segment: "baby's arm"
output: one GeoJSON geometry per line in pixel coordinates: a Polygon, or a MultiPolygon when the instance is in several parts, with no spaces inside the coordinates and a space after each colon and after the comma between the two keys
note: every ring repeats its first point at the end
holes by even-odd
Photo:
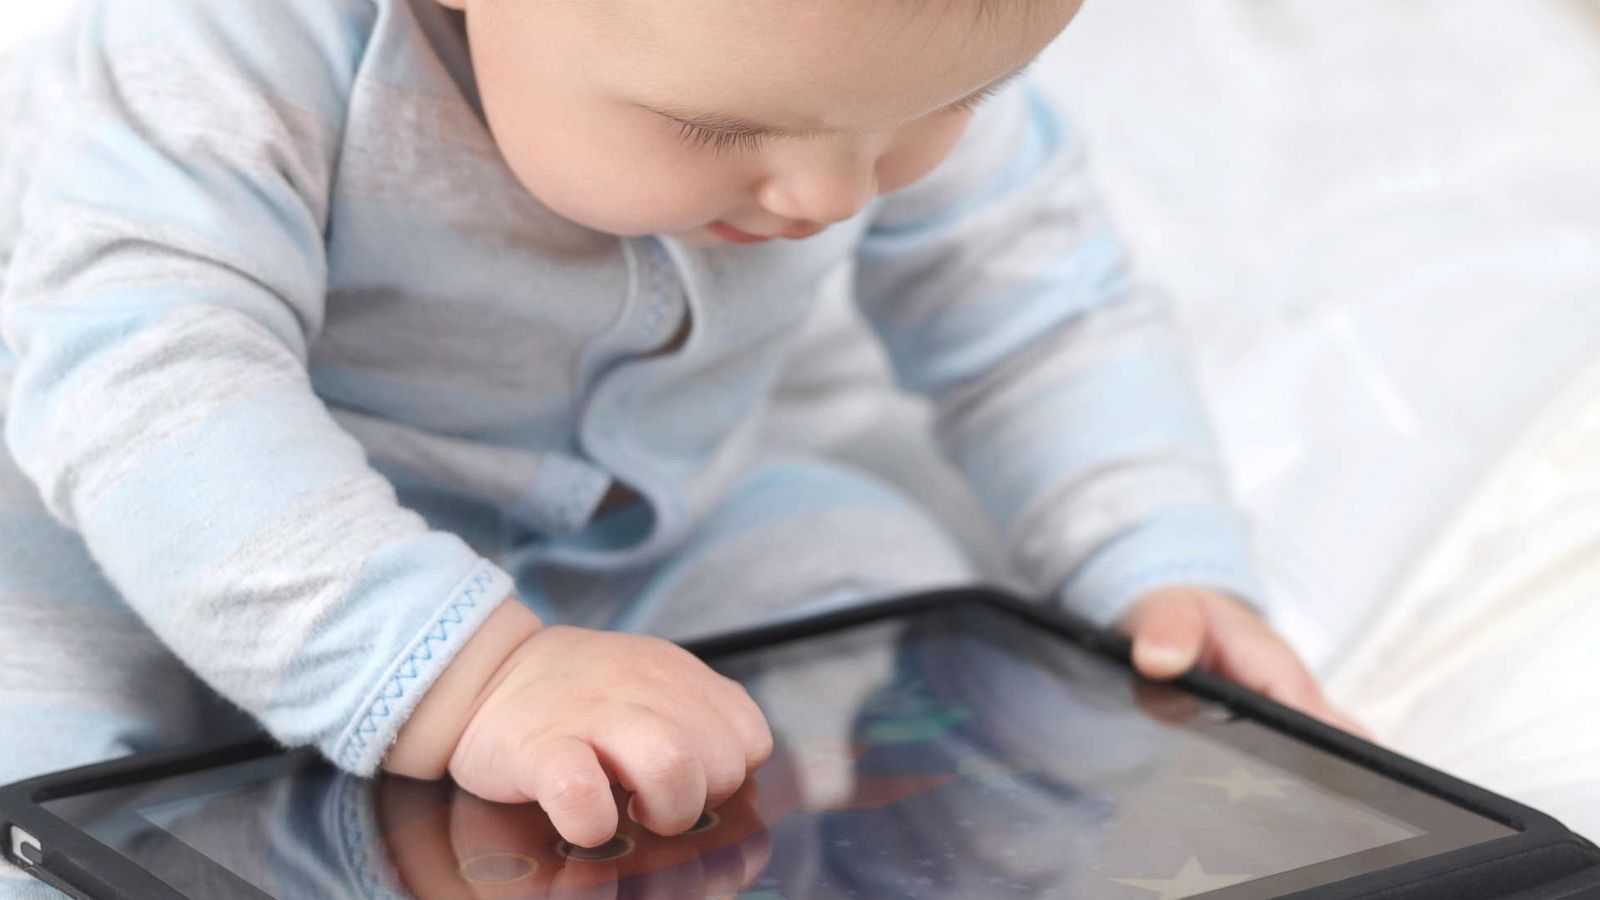
{"type": "Polygon", "coordinates": [[[411,706],[511,588],[509,577],[454,535],[431,530],[367,464],[362,446],[338,427],[308,381],[306,356],[323,322],[329,195],[349,93],[376,7],[363,0],[166,0],[157,4],[90,0],[76,16],[71,51],[61,53],[63,96],[33,166],[20,240],[10,259],[0,330],[16,361],[4,439],[54,517],[77,531],[120,594],[187,666],[288,745],[314,744],[340,767],[371,774],[411,706]]]}
{"type": "Polygon", "coordinates": [[[1162,296],[1135,278],[1121,243],[1093,194],[1077,137],[1038,88],[1024,81],[984,106],[956,151],[926,180],[885,198],[860,249],[857,299],[883,339],[902,386],[928,394],[935,403],[937,436],[1001,528],[1015,571],[1037,590],[1098,623],[1135,632],[1136,661],[1144,673],[1165,678],[1199,661],[1311,711],[1330,714],[1304,665],[1264,621],[1272,613],[1250,567],[1244,518],[1229,504],[1222,471],[1178,331],[1162,296]],[[1178,652],[1163,659],[1149,651],[1164,644],[1178,652]]]}
{"type": "Polygon", "coordinates": [[[899,382],[934,399],[938,441],[966,475],[1000,529],[1016,570],[1034,586],[1102,625],[1118,621],[1140,595],[1169,584],[1203,584],[1259,603],[1264,599],[1248,564],[1243,518],[1230,506],[1201,402],[1191,382],[1184,350],[1162,296],[1134,279],[1122,244],[1091,190],[1078,138],[1035,86],[1025,80],[981,108],[967,135],[949,159],[925,181],[887,197],[859,251],[858,299],[888,348],[899,382]]]}

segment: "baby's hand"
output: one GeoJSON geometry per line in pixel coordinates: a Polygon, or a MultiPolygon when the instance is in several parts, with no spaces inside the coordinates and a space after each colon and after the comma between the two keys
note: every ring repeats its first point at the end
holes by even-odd
{"type": "Polygon", "coordinates": [[[772,751],[772,736],[762,712],[740,684],[717,673],[683,648],[654,637],[554,626],[541,629],[523,641],[488,682],[447,766],[457,785],[482,798],[503,803],[539,802],[562,837],[581,846],[599,846],[617,832],[618,814],[611,787],[613,781],[632,794],[627,815],[655,833],[672,836],[692,827],[705,810],[729,798],[772,751]]]}
{"type": "Polygon", "coordinates": [[[1134,667],[1146,677],[1160,681],[1175,677],[1197,665],[1349,732],[1371,739],[1371,733],[1357,721],[1333,707],[1325,698],[1316,680],[1291,648],[1255,611],[1231,596],[1201,588],[1175,587],[1158,590],[1141,597],[1118,625],[1118,630],[1132,637],[1134,667]]]}

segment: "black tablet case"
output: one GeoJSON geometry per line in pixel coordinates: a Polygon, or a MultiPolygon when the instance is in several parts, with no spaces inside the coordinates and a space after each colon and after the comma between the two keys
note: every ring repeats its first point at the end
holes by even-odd
{"type": "MultiPolygon", "coordinates": [[[[1288,895],[1295,900],[1576,900],[1600,899],[1600,849],[1547,815],[1366,742],[1209,673],[1192,671],[1174,683],[1335,755],[1518,830],[1518,834],[1396,866],[1388,870],[1288,895]]],[[[75,898],[87,900],[188,900],[185,895],[39,805],[50,800],[108,789],[280,752],[284,749],[266,735],[250,739],[137,755],[33,778],[0,788],[0,849],[14,863],[75,898]],[[13,824],[40,842],[42,854],[24,846],[21,859],[13,854],[13,824]]],[[[707,658],[802,638],[871,621],[957,603],[986,603],[1006,609],[1090,650],[1130,665],[1130,644],[1125,637],[1095,627],[1074,616],[991,589],[968,588],[910,596],[694,643],[688,648],[707,658]]],[[[236,896],[260,898],[262,893],[238,880],[236,896]]]]}

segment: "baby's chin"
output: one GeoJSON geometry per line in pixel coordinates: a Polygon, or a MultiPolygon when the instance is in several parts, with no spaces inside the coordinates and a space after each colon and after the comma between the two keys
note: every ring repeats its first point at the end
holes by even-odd
{"type": "Polygon", "coordinates": [[[619,228],[614,225],[577,222],[581,226],[595,232],[625,239],[634,239],[652,236],[671,239],[685,246],[696,247],[731,246],[731,242],[721,239],[704,225],[685,228],[680,226],[652,227],[635,224],[619,228]]]}
{"type": "Polygon", "coordinates": [[[802,240],[812,236],[823,229],[816,229],[804,234],[780,235],[754,240],[747,238],[730,238],[727,233],[719,233],[715,228],[726,227],[720,224],[721,220],[714,220],[704,224],[686,227],[671,225],[663,227],[653,227],[636,221],[619,228],[617,222],[599,222],[580,223],[593,230],[625,238],[653,235],[671,239],[686,246],[697,247],[730,247],[756,243],[763,243],[777,237],[782,237],[792,240],[802,240]]]}

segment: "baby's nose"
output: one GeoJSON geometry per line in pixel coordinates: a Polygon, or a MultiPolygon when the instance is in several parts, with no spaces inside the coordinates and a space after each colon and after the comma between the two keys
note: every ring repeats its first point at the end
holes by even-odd
{"type": "Polygon", "coordinates": [[[876,195],[878,186],[875,171],[871,165],[814,167],[770,178],[763,186],[757,201],[769,212],[790,220],[826,225],[852,218],[876,195]]]}

